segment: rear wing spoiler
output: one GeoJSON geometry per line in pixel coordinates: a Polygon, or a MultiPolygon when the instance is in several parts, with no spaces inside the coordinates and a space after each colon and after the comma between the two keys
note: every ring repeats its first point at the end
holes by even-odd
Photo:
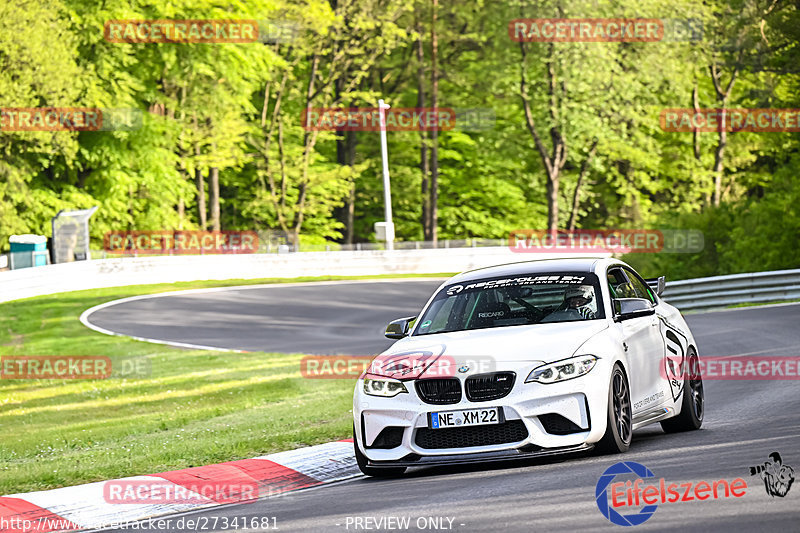
{"type": "Polygon", "coordinates": [[[645,279],[646,282],[655,293],[659,296],[661,296],[664,290],[666,285],[665,276],[661,276],[657,278],[653,278],[645,279]]]}

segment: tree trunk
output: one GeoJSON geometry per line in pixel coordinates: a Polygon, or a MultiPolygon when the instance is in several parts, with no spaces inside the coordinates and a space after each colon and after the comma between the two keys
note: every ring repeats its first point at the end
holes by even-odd
{"type": "MultiPolygon", "coordinates": [[[[355,162],[355,155],[357,140],[355,131],[346,130],[338,130],[336,139],[337,163],[342,166],[352,167],[355,162]]],[[[344,240],[344,244],[352,244],[354,235],[354,227],[355,177],[352,177],[350,192],[347,197],[343,206],[338,212],[338,219],[345,225],[344,240]]],[[[335,101],[339,103],[344,93],[344,86],[348,76],[347,68],[342,76],[335,81],[335,101]]]]}
{"type": "Polygon", "coordinates": [[[546,185],[546,196],[548,208],[548,218],[547,222],[548,230],[553,231],[558,228],[559,206],[559,191],[560,179],[558,170],[554,170],[548,175],[546,185]]]}
{"type": "Polygon", "coordinates": [[[345,204],[345,224],[346,228],[345,237],[345,244],[352,244],[354,240],[354,212],[356,192],[356,184],[354,180],[351,184],[349,196],[345,204]]]}
{"type": "Polygon", "coordinates": [[[546,197],[548,208],[548,230],[553,231],[558,228],[559,204],[558,192],[559,188],[560,172],[567,160],[567,144],[558,129],[557,86],[554,65],[554,47],[550,45],[550,57],[548,67],[548,92],[551,100],[549,108],[552,124],[550,131],[552,143],[552,154],[549,154],[539,134],[533,116],[528,95],[528,89],[526,73],[526,52],[525,43],[520,42],[521,55],[522,59],[521,64],[520,91],[527,126],[542,160],[546,173],[546,197]]]}
{"type": "MultiPolygon", "coordinates": [[[[305,132],[303,136],[303,144],[304,146],[301,165],[302,176],[298,188],[298,197],[295,203],[295,213],[290,236],[295,251],[299,251],[299,236],[303,222],[309,183],[308,175],[310,162],[311,152],[313,150],[317,137],[318,131],[305,132]]],[[[315,53],[312,59],[308,85],[305,102],[305,109],[311,110],[311,104],[315,94],[315,81],[320,58],[318,54],[315,53]]],[[[279,143],[282,145],[282,138],[279,143]]],[[[279,128],[279,137],[281,131],[279,128]]]]}
{"type": "Polygon", "coordinates": [[[207,211],[205,195],[205,186],[203,172],[199,169],[195,169],[195,181],[197,190],[197,194],[198,216],[201,230],[205,230],[207,227],[207,211]]]}
{"type": "Polygon", "coordinates": [[[580,191],[584,178],[588,171],[589,166],[595,154],[599,140],[595,138],[590,149],[589,153],[583,162],[580,171],[573,196],[572,209],[570,215],[568,226],[569,231],[573,231],[575,228],[580,199],[580,191]]]}
{"type": "MultiPolygon", "coordinates": [[[[423,231],[423,240],[428,241],[432,239],[431,228],[431,204],[429,178],[429,162],[427,150],[428,137],[425,130],[421,128],[419,132],[420,138],[420,155],[421,189],[422,207],[421,220],[423,231]]],[[[416,42],[416,52],[418,65],[417,72],[417,107],[421,110],[425,105],[424,80],[424,51],[422,37],[423,28],[421,24],[417,19],[415,28],[419,36],[416,42]]]]}
{"type": "Polygon", "coordinates": [[[219,171],[218,167],[211,167],[210,172],[210,195],[211,207],[212,229],[217,232],[220,231],[220,205],[219,182],[219,171]]]}
{"type": "MultiPolygon", "coordinates": [[[[714,174],[714,183],[713,204],[716,208],[721,204],[722,181],[724,166],[724,154],[727,143],[727,133],[723,127],[718,132],[718,142],[715,151],[715,157],[713,170],[714,174]]],[[[724,103],[722,109],[725,110],[724,103]]]]}
{"type": "Polygon", "coordinates": [[[715,207],[719,206],[721,202],[722,190],[722,179],[724,171],[724,154],[727,143],[727,122],[728,118],[726,114],[728,99],[731,93],[737,77],[739,69],[739,61],[733,69],[730,79],[724,90],[720,81],[720,73],[715,62],[710,65],[710,71],[713,84],[723,117],[719,120],[720,126],[718,130],[718,142],[715,152],[715,158],[713,170],[714,174],[714,189],[712,202],[715,207]]]}
{"type": "MultiPolygon", "coordinates": [[[[433,247],[437,247],[438,239],[438,171],[439,167],[438,156],[438,126],[432,129],[431,138],[432,142],[431,151],[430,216],[430,231],[433,247]]],[[[433,0],[431,35],[432,79],[431,107],[435,110],[438,104],[438,81],[439,76],[437,60],[438,58],[438,41],[436,27],[437,20],[438,0],[433,0]]]]}
{"type": "MultiPolygon", "coordinates": [[[[355,162],[355,155],[357,140],[356,135],[354,131],[344,131],[339,133],[337,140],[337,161],[340,165],[352,167],[355,162]]],[[[347,244],[352,244],[354,235],[354,211],[356,184],[355,183],[355,177],[352,177],[350,192],[346,198],[345,203],[340,212],[339,218],[345,226],[344,242],[347,244]]]]}
{"type": "MultiPolygon", "coordinates": [[[[693,131],[693,139],[694,155],[695,159],[699,161],[701,157],[699,137],[699,133],[696,127],[693,131]]],[[[699,106],[698,87],[696,79],[695,84],[693,89],[692,98],[692,103],[695,113],[699,113],[699,106]]]]}

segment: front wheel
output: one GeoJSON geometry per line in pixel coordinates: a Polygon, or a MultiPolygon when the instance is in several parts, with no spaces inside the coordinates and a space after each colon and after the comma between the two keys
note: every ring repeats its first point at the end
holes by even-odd
{"type": "Polygon", "coordinates": [[[681,411],[679,415],[661,422],[662,429],[668,433],[696,430],[701,427],[704,414],[704,394],[702,378],[700,371],[698,355],[691,349],[688,354],[688,370],[684,380],[684,386],[681,411]]]}
{"type": "Polygon", "coordinates": [[[607,417],[607,429],[602,439],[595,445],[595,449],[601,454],[623,453],[629,449],[632,437],[632,414],[629,387],[627,379],[620,365],[616,364],[613,369],[609,385],[607,417]]]}
{"type": "Polygon", "coordinates": [[[368,458],[363,454],[359,448],[355,432],[355,427],[353,427],[353,440],[355,457],[359,470],[365,475],[373,477],[388,477],[399,476],[405,473],[406,469],[405,467],[380,467],[368,466],[368,458]]]}

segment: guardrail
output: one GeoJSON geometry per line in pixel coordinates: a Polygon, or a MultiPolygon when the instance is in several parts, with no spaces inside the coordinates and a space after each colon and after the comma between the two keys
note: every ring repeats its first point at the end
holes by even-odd
{"type": "Polygon", "coordinates": [[[747,303],[761,303],[795,299],[800,299],[800,269],[738,274],[667,282],[663,297],[669,303],[682,310],[701,310],[727,307],[731,305],[747,303]]]}

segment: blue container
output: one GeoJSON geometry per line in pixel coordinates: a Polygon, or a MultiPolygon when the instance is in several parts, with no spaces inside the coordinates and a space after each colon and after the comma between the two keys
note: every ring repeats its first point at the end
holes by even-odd
{"type": "Polygon", "coordinates": [[[37,266],[43,266],[47,264],[47,237],[40,235],[29,235],[12,235],[9,239],[10,249],[9,266],[13,269],[23,268],[37,266]]]}

